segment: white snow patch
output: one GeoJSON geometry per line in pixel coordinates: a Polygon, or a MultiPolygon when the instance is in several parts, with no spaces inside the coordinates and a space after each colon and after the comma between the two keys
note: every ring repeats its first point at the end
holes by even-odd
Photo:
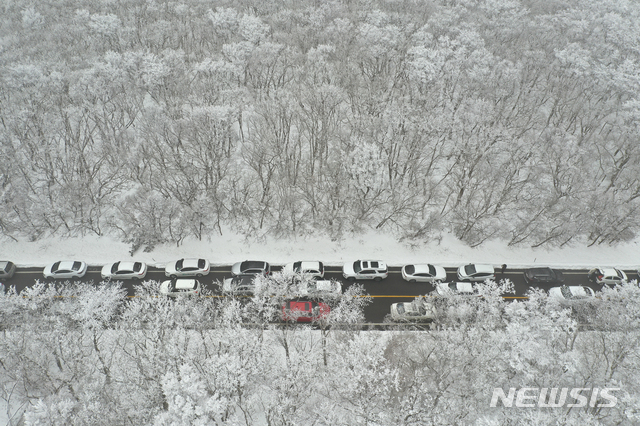
{"type": "Polygon", "coordinates": [[[248,241],[242,236],[225,230],[223,235],[215,235],[206,240],[200,241],[192,239],[186,241],[178,247],[174,244],[159,245],[151,252],[145,253],[141,247],[131,258],[129,245],[108,237],[88,236],[80,238],[49,237],[34,242],[3,240],[0,249],[0,259],[12,261],[21,267],[40,266],[59,260],[83,260],[92,265],[101,265],[120,260],[136,260],[160,267],[170,261],[185,257],[200,257],[209,259],[213,265],[226,265],[245,260],[264,260],[277,265],[299,260],[320,260],[329,265],[340,265],[347,261],[362,259],[384,260],[392,267],[410,263],[426,262],[449,267],[456,267],[466,263],[489,263],[497,266],[505,263],[512,267],[548,266],[572,269],[582,269],[597,266],[612,266],[628,269],[636,269],[640,264],[640,240],[615,246],[591,246],[575,244],[571,247],[551,248],[509,247],[502,241],[490,241],[477,248],[470,248],[450,234],[444,234],[440,243],[409,245],[397,242],[393,236],[372,231],[335,242],[326,237],[310,238],[294,238],[286,240],[268,239],[262,242],[248,241]]]}

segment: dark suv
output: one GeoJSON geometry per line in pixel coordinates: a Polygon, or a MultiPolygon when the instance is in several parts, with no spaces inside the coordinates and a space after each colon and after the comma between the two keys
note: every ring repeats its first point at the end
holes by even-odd
{"type": "Polygon", "coordinates": [[[528,269],[524,271],[524,277],[525,281],[529,284],[548,284],[555,285],[564,283],[564,279],[562,271],[554,270],[548,267],[540,267],[538,268],[534,268],[528,269]]]}

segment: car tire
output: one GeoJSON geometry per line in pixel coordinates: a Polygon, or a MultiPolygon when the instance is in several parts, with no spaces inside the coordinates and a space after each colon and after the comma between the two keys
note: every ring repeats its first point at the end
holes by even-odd
{"type": "Polygon", "coordinates": [[[348,277],[347,280],[350,281],[355,281],[355,277],[348,277]]]}
{"type": "Polygon", "coordinates": [[[177,279],[177,275],[170,275],[170,278],[173,279],[177,279]]]}
{"type": "Polygon", "coordinates": [[[137,281],[140,279],[137,277],[132,277],[132,281],[137,281]]]}
{"type": "Polygon", "coordinates": [[[196,277],[201,278],[203,275],[199,273],[200,274],[196,274],[196,277]]]}
{"type": "Polygon", "coordinates": [[[378,282],[382,280],[382,278],[380,277],[376,277],[375,276],[374,281],[378,282]]]}
{"type": "Polygon", "coordinates": [[[414,283],[417,281],[414,279],[409,280],[410,283],[414,283]]]}

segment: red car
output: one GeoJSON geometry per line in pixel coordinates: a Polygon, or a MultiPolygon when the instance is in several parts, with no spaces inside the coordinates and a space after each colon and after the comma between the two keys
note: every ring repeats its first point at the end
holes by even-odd
{"type": "Polygon", "coordinates": [[[290,321],[297,322],[315,322],[327,317],[330,311],[330,307],[324,303],[312,301],[287,301],[282,308],[282,319],[286,322],[290,321]]]}

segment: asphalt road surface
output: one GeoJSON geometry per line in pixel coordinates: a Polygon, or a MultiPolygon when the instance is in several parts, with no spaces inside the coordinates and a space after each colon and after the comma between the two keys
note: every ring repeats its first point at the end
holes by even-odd
{"type": "MultiPolygon", "coordinates": [[[[430,284],[422,283],[410,283],[403,280],[400,271],[400,267],[390,267],[388,278],[379,282],[369,281],[361,281],[367,293],[373,297],[373,303],[365,308],[365,316],[368,323],[381,323],[387,314],[392,303],[412,301],[416,296],[428,294],[434,289],[430,284]]],[[[38,280],[43,280],[42,268],[19,268],[13,278],[4,284],[8,287],[14,286],[18,292],[27,287],[32,285],[38,280]]],[[[524,297],[529,289],[523,278],[523,269],[507,269],[504,275],[497,270],[496,279],[509,279],[514,283],[515,293],[503,295],[508,298],[517,298],[524,297]]],[[[219,283],[231,276],[230,266],[212,267],[209,275],[199,279],[204,286],[214,292],[219,292],[219,283]]],[[[587,270],[562,270],[565,278],[565,285],[586,285],[597,291],[601,287],[588,281],[587,276],[587,270]]],[[[351,285],[342,276],[340,267],[325,267],[325,279],[335,279],[342,282],[346,286],[351,285]]],[[[101,266],[89,267],[87,274],[81,281],[99,283],[101,279],[100,271],[101,266]]],[[[164,269],[150,267],[145,279],[159,281],[167,279],[164,274],[164,269]]],[[[447,281],[456,281],[456,268],[447,268],[447,281]]],[[[130,296],[134,295],[133,287],[135,282],[127,280],[123,282],[130,296]]],[[[637,279],[636,271],[626,271],[630,280],[637,279]]],[[[552,285],[542,285],[538,287],[548,290],[552,285]]],[[[275,265],[272,270],[279,270],[275,265]]]]}

